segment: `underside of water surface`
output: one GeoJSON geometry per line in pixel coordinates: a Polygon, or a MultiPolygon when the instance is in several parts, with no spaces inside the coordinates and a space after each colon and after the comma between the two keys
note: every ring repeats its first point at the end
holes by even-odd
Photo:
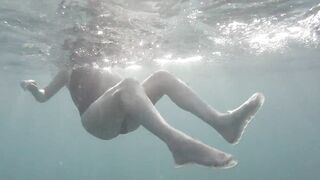
{"type": "Polygon", "coordinates": [[[164,0],[51,0],[44,1],[25,0],[1,0],[0,5],[0,103],[0,179],[9,180],[69,180],[96,179],[179,180],[199,179],[244,180],[250,179],[265,180],[295,180],[319,178],[320,154],[319,128],[320,86],[319,80],[320,74],[319,50],[320,40],[320,3],[315,0],[164,0]],[[236,108],[255,92],[262,92],[266,99],[264,105],[249,125],[239,144],[234,146],[230,145],[213,129],[191,114],[180,109],[167,96],[160,100],[156,107],[169,124],[191,136],[217,148],[233,154],[239,163],[236,167],[224,170],[207,168],[193,165],[175,168],[172,156],[166,145],[143,127],[129,134],[107,141],[97,139],[85,131],[81,124],[80,117],[66,87],[46,103],[37,103],[30,94],[20,89],[19,82],[25,79],[35,79],[40,86],[46,86],[61,68],[88,64],[100,68],[113,69],[125,77],[132,77],[141,81],[157,70],[167,70],[184,81],[203,99],[218,110],[224,112],[236,108]]]}

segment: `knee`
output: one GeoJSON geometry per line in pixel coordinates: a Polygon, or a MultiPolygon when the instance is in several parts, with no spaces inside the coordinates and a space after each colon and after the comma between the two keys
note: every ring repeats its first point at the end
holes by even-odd
{"type": "Polygon", "coordinates": [[[175,79],[175,77],[170,73],[167,71],[161,70],[156,72],[152,75],[152,79],[153,78],[158,81],[163,82],[170,82],[170,81],[175,79]]]}
{"type": "Polygon", "coordinates": [[[131,111],[131,110],[136,108],[138,106],[137,105],[141,104],[141,99],[146,96],[143,88],[139,83],[139,82],[133,79],[129,78],[127,79],[125,79],[121,82],[120,87],[119,89],[115,91],[114,96],[116,96],[119,98],[121,106],[127,111],[131,111]]]}
{"type": "Polygon", "coordinates": [[[117,91],[117,95],[118,94],[120,95],[121,99],[130,99],[140,92],[141,91],[143,91],[143,89],[138,81],[132,78],[127,78],[120,82],[120,87],[117,91]]]}
{"type": "Polygon", "coordinates": [[[122,80],[120,85],[121,87],[121,89],[134,89],[140,86],[139,82],[136,80],[132,78],[124,78],[126,79],[122,80]]]}

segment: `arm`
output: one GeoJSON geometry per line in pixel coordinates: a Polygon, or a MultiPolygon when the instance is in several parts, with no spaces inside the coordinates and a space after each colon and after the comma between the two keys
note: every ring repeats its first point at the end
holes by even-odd
{"type": "Polygon", "coordinates": [[[37,83],[33,80],[25,80],[20,83],[21,87],[25,90],[27,90],[31,92],[35,99],[39,102],[45,102],[48,100],[62,88],[67,83],[69,78],[69,74],[67,70],[61,70],[53,79],[49,84],[49,85],[42,89],[38,88],[37,83]]]}

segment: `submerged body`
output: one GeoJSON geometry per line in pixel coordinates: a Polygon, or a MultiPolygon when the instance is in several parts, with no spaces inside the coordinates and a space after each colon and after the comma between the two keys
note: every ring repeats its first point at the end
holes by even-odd
{"type": "MultiPolygon", "coordinates": [[[[77,107],[82,118],[82,122],[85,123],[83,127],[87,127],[93,124],[97,126],[92,133],[91,129],[85,128],[92,134],[102,139],[109,139],[120,134],[124,134],[128,132],[132,128],[132,124],[125,119],[121,120],[117,119],[116,118],[110,121],[105,121],[104,115],[101,114],[106,111],[95,112],[95,117],[98,117],[102,120],[95,119],[95,123],[91,123],[93,122],[92,116],[89,121],[83,118],[88,116],[87,113],[83,115],[90,106],[92,104],[112,87],[121,82],[122,78],[120,75],[109,70],[94,68],[86,66],[82,66],[74,69],[71,71],[70,78],[68,82],[68,88],[73,101],[77,107]],[[107,131],[105,129],[109,127],[112,128],[107,131]],[[114,128],[120,125],[120,127],[114,128]],[[110,135],[104,135],[108,133],[110,135]]],[[[134,129],[135,129],[139,126],[135,122],[134,129]]],[[[116,110],[115,109],[113,113],[114,115],[116,110]]]]}
{"type": "Polygon", "coordinates": [[[142,83],[130,78],[123,79],[114,72],[99,69],[87,66],[67,70],[61,70],[47,87],[43,89],[38,88],[34,80],[29,80],[23,81],[21,85],[24,89],[29,90],[39,102],[45,102],[64,86],[68,87],[72,98],[79,111],[84,128],[91,134],[101,139],[112,139],[121,134],[125,134],[135,130],[141,125],[163,141],[169,148],[177,165],[183,165],[189,163],[194,163],[206,166],[223,167],[231,167],[236,164],[231,155],[218,150],[188,136],[184,133],[170,126],[157,110],[154,105],[163,95],[167,95],[173,102],[181,108],[192,113],[218,131],[225,140],[233,144],[238,143],[245,129],[250,120],[263,104],[264,98],[262,94],[258,93],[255,94],[235,110],[224,113],[219,112],[199,98],[194,91],[183,82],[171,74],[165,71],[158,71],[146,78],[142,83]]]}

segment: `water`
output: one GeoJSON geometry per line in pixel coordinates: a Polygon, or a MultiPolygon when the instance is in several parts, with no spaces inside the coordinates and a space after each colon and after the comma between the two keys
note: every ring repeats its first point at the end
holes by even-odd
{"type": "Polygon", "coordinates": [[[1,0],[0,5],[0,52],[1,56],[0,85],[1,89],[0,128],[0,180],[99,179],[221,179],[294,180],[319,178],[318,168],[320,164],[319,120],[318,115],[320,105],[319,62],[320,4],[317,0],[295,1],[282,0],[248,1],[171,0],[109,1],[87,3],[83,1],[47,1],[19,0],[15,1],[1,0]],[[210,169],[197,166],[188,166],[176,169],[167,147],[149,132],[142,128],[128,135],[119,137],[111,141],[103,141],[93,137],[82,128],[77,111],[66,88],[45,104],[36,103],[31,96],[21,90],[18,84],[21,79],[35,79],[42,85],[46,84],[57,71],[57,67],[66,66],[72,48],[80,56],[102,67],[112,67],[125,74],[141,80],[156,69],[167,69],[188,83],[201,97],[221,111],[225,111],[236,107],[253,93],[259,91],[266,95],[266,103],[249,126],[239,145],[235,146],[229,145],[212,129],[193,116],[179,109],[167,97],[160,101],[157,107],[170,124],[192,136],[220,149],[233,154],[239,162],[238,166],[232,169],[224,170],[210,169]],[[76,40],[79,46],[75,47],[69,46],[76,40]]]}

